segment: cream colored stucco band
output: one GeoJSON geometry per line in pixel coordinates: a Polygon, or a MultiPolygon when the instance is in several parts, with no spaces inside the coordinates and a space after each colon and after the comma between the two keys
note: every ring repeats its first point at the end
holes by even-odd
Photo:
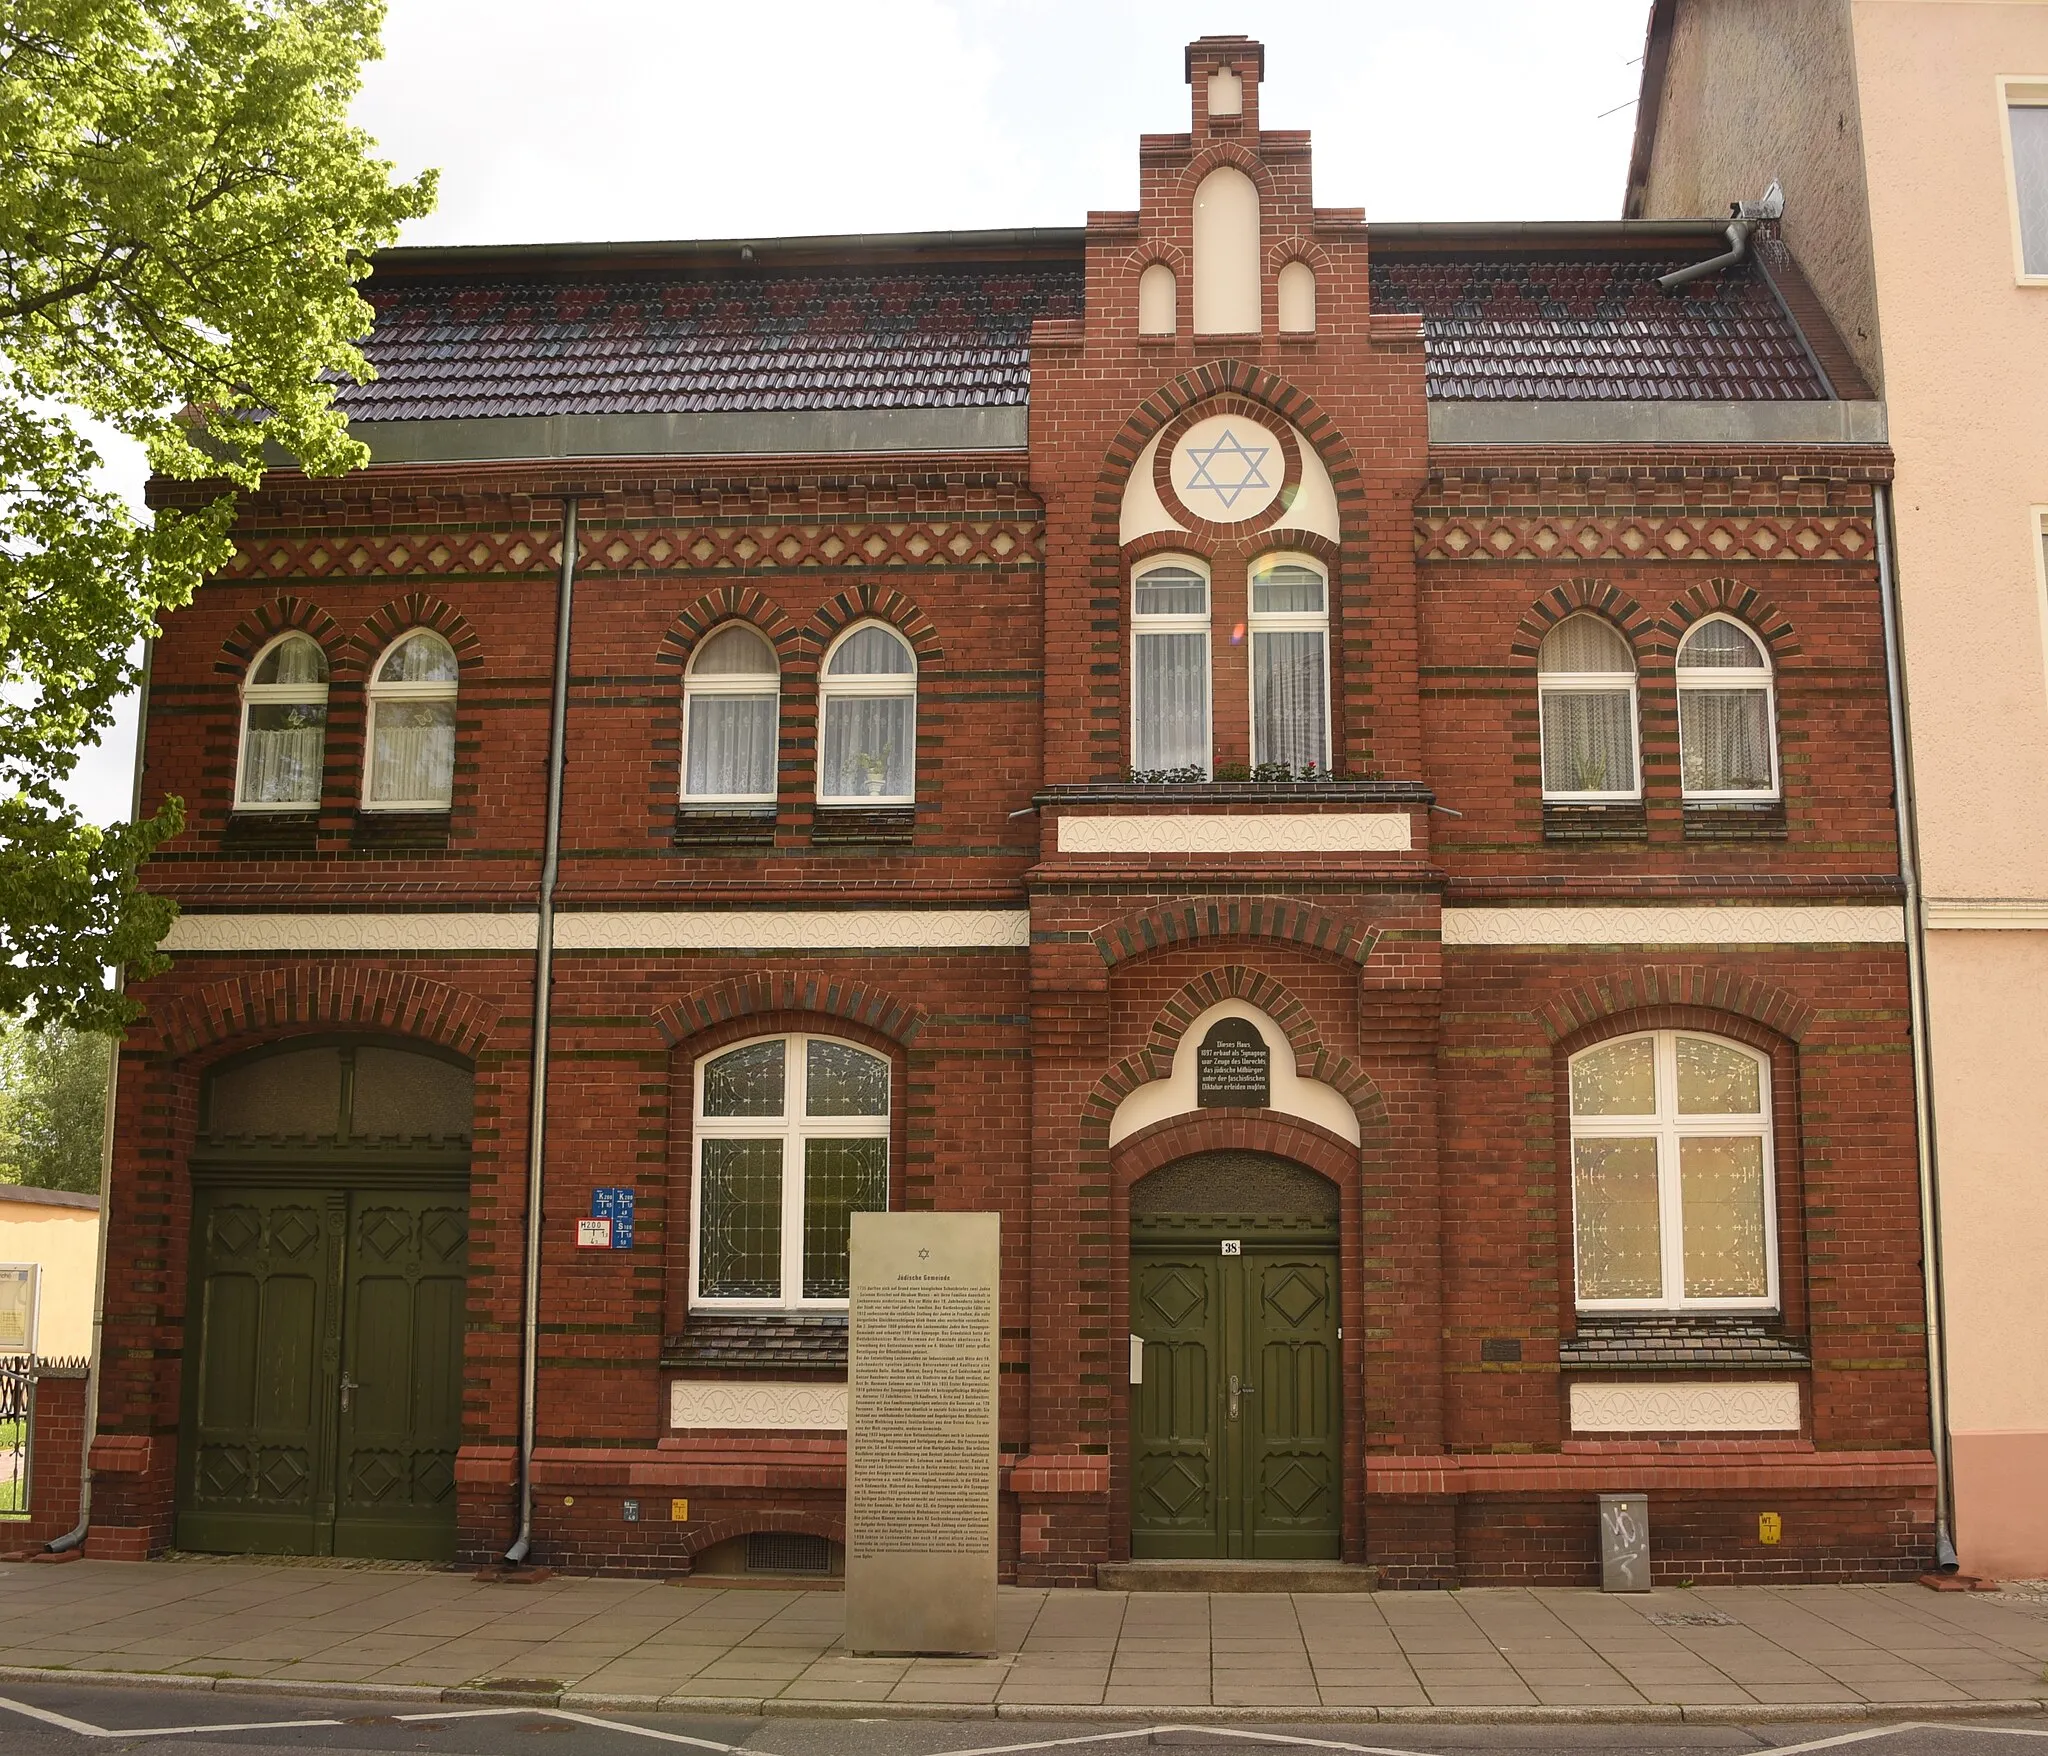
{"type": "MultiPolygon", "coordinates": [[[[1030,942],[1028,910],[890,910],[829,911],[637,911],[569,912],[556,915],[555,942],[558,950],[699,950],[1024,949],[1030,942]]],[[[173,954],[285,952],[531,952],[536,943],[536,917],[530,913],[406,913],[188,915],[178,918],[162,946],[173,954]]]]}
{"type": "Polygon", "coordinates": [[[1442,910],[1442,940],[1448,946],[1833,944],[1848,943],[1903,944],[1904,910],[1894,906],[1821,906],[1449,907],[1442,910]]]}
{"type": "Polygon", "coordinates": [[[1259,856],[1286,854],[1407,852],[1412,848],[1411,820],[1405,811],[1249,815],[1207,814],[1062,816],[1057,825],[1060,852],[1077,855],[1204,854],[1259,856]]]}

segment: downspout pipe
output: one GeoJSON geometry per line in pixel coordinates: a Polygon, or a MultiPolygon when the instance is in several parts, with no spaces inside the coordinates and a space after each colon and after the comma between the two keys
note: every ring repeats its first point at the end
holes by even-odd
{"type": "Polygon", "coordinates": [[[530,1555],[533,1523],[532,1467],[537,1417],[537,1359],[552,975],[554,904],[558,878],[572,610],[578,538],[579,499],[573,495],[564,499],[552,691],[544,846],[538,898],[529,1131],[521,1359],[521,1418],[518,1469],[520,1520],[518,1534],[502,1558],[506,1566],[519,1567],[530,1555]]]}
{"type": "Polygon", "coordinates": [[[1910,758],[1909,719],[1902,651],[1902,630],[1893,553],[1891,503],[1887,487],[1873,487],[1877,558],[1885,644],[1900,870],[1904,896],[1917,1151],[1932,1448],[1936,1467],[1936,1572],[1955,1573],[1960,1565],[1953,1542],[1952,1464],[1948,1425],[1942,1256],[1923,909],[1918,869],[1917,823],[1910,758]]]}
{"type": "MultiPolygon", "coordinates": [[[[99,1225],[96,1246],[95,1280],[80,1463],[79,1521],[73,1529],[45,1543],[46,1553],[61,1554],[76,1550],[84,1544],[91,1524],[92,1479],[89,1458],[96,1431],[101,1374],[115,1123],[118,1091],[120,1040],[111,1039],[102,1133],[99,1225]]],[[[130,822],[139,821],[142,803],[150,687],[155,639],[145,639],[138,690],[137,722],[132,773],[130,822]]],[[[116,995],[125,991],[125,970],[117,964],[112,975],[116,995]]]]}
{"type": "Polygon", "coordinates": [[[1719,255],[1660,276],[1656,284],[1669,293],[1683,285],[1740,264],[1747,258],[1753,225],[1748,219],[1738,216],[1728,226],[1725,233],[1730,245],[1729,250],[1719,255]]]}

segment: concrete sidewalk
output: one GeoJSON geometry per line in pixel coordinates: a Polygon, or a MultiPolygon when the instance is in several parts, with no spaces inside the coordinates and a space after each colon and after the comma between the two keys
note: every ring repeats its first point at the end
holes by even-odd
{"type": "Polygon", "coordinates": [[[526,1586],[480,1583],[466,1574],[331,1565],[89,1562],[0,1568],[0,1679],[38,1672],[144,1674],[170,1685],[415,1693],[478,1689],[615,1709],[804,1713],[1108,1714],[1163,1710],[1345,1718],[1556,1717],[1735,1720],[1890,1709],[2031,1712],[2048,1699],[2048,1596],[1937,1594],[1913,1585],[1667,1589],[1629,1598],[1567,1588],[1287,1596],[1004,1590],[999,1656],[983,1660],[859,1660],[841,1650],[843,1597],[833,1591],[734,1588],[566,1577],[526,1586]]]}

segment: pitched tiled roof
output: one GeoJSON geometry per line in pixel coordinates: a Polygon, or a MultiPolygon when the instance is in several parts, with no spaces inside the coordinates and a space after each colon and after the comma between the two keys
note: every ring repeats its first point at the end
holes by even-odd
{"type": "Polygon", "coordinates": [[[1772,401],[1825,399],[1829,393],[1772,287],[1750,263],[1722,271],[1668,294],[1655,284],[1657,275],[1716,252],[1711,245],[1690,253],[1652,256],[1546,252],[1381,253],[1371,266],[1373,308],[1423,314],[1429,398],[1448,400],[1578,401],[1587,400],[1772,401]]]}
{"type": "Polygon", "coordinates": [[[364,350],[381,376],[342,391],[339,404],[355,420],[411,420],[487,416],[989,406],[1027,401],[1029,329],[1034,318],[1079,316],[1083,282],[1078,268],[1025,262],[979,268],[689,278],[660,274],[565,279],[509,276],[372,280],[364,289],[378,316],[364,350]]]}

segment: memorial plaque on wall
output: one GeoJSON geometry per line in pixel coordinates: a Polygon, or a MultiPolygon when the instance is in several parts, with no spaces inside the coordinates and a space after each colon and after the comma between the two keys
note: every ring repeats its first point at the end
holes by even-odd
{"type": "Polygon", "coordinates": [[[1214,1023],[1197,1048],[1197,1102],[1199,1107],[1268,1107],[1270,1103],[1270,1051],[1261,1031],[1252,1021],[1242,1018],[1223,1018],[1214,1023]]]}
{"type": "Polygon", "coordinates": [[[948,1213],[855,1213],[850,1234],[849,1373],[845,1610],[848,1649],[857,1654],[990,1653],[995,1647],[996,1604],[999,1215],[948,1213]]]}

